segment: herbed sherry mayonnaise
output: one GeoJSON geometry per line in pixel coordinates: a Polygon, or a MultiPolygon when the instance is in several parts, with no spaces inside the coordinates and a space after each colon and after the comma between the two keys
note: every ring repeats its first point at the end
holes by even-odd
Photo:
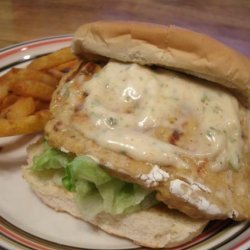
{"type": "MultiPolygon", "coordinates": [[[[242,143],[238,104],[235,98],[229,94],[213,86],[208,86],[205,81],[186,76],[163,69],[155,69],[135,64],[128,64],[111,61],[99,72],[86,82],[82,82],[80,89],[87,95],[81,109],[77,111],[77,116],[86,115],[85,123],[73,122],[73,126],[87,137],[102,146],[117,152],[122,152],[135,159],[161,165],[173,165],[183,168],[189,168],[188,158],[197,159],[197,161],[208,160],[211,168],[216,171],[231,167],[238,170],[240,164],[242,143]],[[165,131],[170,131],[177,141],[165,140],[155,136],[155,131],[161,127],[165,131]],[[186,139],[184,143],[178,144],[178,139],[184,135],[186,139]],[[193,126],[185,126],[192,121],[193,126]]],[[[74,104],[79,106],[79,102],[74,104]]],[[[70,98],[74,98],[73,94],[70,98]]]]}

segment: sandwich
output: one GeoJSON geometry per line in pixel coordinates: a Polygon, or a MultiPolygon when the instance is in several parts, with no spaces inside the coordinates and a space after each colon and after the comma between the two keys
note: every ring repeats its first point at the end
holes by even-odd
{"type": "Polygon", "coordinates": [[[28,153],[29,157],[27,166],[23,167],[23,176],[40,199],[55,210],[67,212],[98,227],[111,234],[129,239],[141,246],[156,248],[177,246],[194,238],[201,232],[210,220],[230,218],[237,221],[250,220],[250,111],[250,60],[246,57],[208,36],[178,27],[131,22],[105,22],[101,21],[84,25],[78,28],[73,38],[72,49],[79,59],[79,64],[63,78],[53,96],[50,108],[51,118],[45,128],[45,137],[29,148],[28,153]]]}

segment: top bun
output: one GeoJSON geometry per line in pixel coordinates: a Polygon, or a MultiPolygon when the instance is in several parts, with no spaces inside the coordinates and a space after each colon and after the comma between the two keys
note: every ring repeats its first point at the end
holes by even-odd
{"type": "Polygon", "coordinates": [[[102,57],[115,59],[124,62],[133,62],[144,65],[157,65],[179,71],[223,85],[238,95],[239,99],[246,107],[250,108],[250,59],[219,42],[205,35],[199,33],[174,26],[165,26],[147,23],[129,22],[106,22],[100,21],[98,22],[90,23],[80,26],[75,34],[72,47],[75,54],[82,58],[91,56],[93,59],[97,55],[102,57]]]}

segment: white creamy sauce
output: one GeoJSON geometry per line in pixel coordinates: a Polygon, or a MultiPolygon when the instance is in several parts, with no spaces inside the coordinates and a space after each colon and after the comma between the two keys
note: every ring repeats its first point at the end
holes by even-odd
{"type": "MultiPolygon", "coordinates": [[[[87,121],[83,123],[77,122],[72,125],[88,138],[93,140],[103,147],[126,154],[135,159],[161,165],[174,165],[181,168],[189,168],[187,158],[209,160],[211,169],[218,171],[228,166],[238,169],[240,163],[242,142],[239,118],[238,104],[234,97],[218,89],[213,88],[203,84],[203,80],[193,80],[184,76],[162,69],[153,69],[135,64],[120,63],[111,61],[98,73],[90,80],[82,83],[82,91],[88,94],[84,102],[83,109],[76,114],[80,117],[82,112],[88,115],[87,121]],[[177,130],[183,135],[191,133],[185,126],[194,120],[193,132],[185,145],[179,146],[157,139],[153,134],[156,129],[162,127],[172,132],[177,130]]],[[[73,98],[72,103],[79,105],[73,98]]]]}
{"type": "Polygon", "coordinates": [[[189,184],[181,180],[177,179],[176,180],[172,180],[170,183],[170,187],[169,189],[171,193],[182,199],[195,206],[200,210],[212,215],[217,215],[221,213],[220,209],[215,204],[211,204],[206,198],[201,195],[199,195],[197,191],[202,191],[202,189],[197,185],[192,184],[192,185],[189,184]]]}

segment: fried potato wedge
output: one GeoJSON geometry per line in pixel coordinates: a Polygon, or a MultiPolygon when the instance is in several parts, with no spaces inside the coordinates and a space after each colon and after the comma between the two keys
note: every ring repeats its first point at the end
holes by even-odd
{"type": "Polygon", "coordinates": [[[0,121],[0,136],[10,136],[14,134],[16,135],[21,134],[26,134],[38,132],[42,131],[50,116],[50,114],[49,110],[42,110],[32,115],[17,119],[5,119],[1,118],[0,121]]]}
{"type": "Polygon", "coordinates": [[[49,109],[50,102],[46,101],[42,101],[37,99],[35,101],[35,107],[36,111],[39,111],[45,109],[49,109]]]}
{"type": "Polygon", "coordinates": [[[0,84],[0,101],[1,101],[8,95],[9,91],[9,86],[6,84],[0,84]]]}
{"type": "Polygon", "coordinates": [[[6,108],[16,102],[18,98],[19,97],[13,94],[10,94],[8,95],[1,100],[0,105],[0,111],[6,108]]]}
{"type": "MultiPolygon", "coordinates": [[[[34,99],[31,97],[20,97],[17,101],[8,107],[4,110],[3,109],[3,113],[5,113],[4,118],[11,119],[16,119],[20,118],[33,114],[35,111],[36,107],[34,99]]],[[[1,113],[2,115],[2,112],[1,113]]]]}
{"type": "Polygon", "coordinates": [[[54,88],[42,82],[30,80],[24,80],[20,82],[15,82],[12,84],[11,85],[11,89],[15,94],[27,97],[32,97],[40,99],[45,101],[49,101],[50,100],[54,90],[54,88]]]}
{"type": "Polygon", "coordinates": [[[10,71],[0,77],[0,103],[9,93],[10,88],[11,80],[13,77],[13,73],[14,72],[10,71]]]}
{"type": "Polygon", "coordinates": [[[78,62],[78,60],[73,60],[69,61],[65,63],[58,65],[52,68],[47,70],[47,72],[51,74],[54,77],[58,79],[61,79],[62,78],[64,74],[68,73],[78,62]]]}
{"type": "Polygon", "coordinates": [[[71,50],[68,46],[48,55],[46,55],[34,60],[25,68],[13,68],[0,77],[0,136],[10,136],[20,134],[27,134],[42,131],[49,117],[49,108],[51,97],[58,84],[62,77],[72,69],[76,65],[78,61],[71,51],[71,50]]]}
{"type": "Polygon", "coordinates": [[[48,73],[37,70],[26,68],[13,68],[12,71],[15,78],[16,79],[12,79],[15,81],[30,80],[42,82],[47,84],[53,87],[56,87],[58,83],[58,79],[49,74],[48,73]]]}
{"type": "Polygon", "coordinates": [[[63,48],[55,52],[45,56],[43,56],[39,58],[32,61],[28,66],[29,69],[44,70],[51,68],[69,61],[76,59],[71,50],[71,48],[67,47],[65,48],[63,48]]]}

